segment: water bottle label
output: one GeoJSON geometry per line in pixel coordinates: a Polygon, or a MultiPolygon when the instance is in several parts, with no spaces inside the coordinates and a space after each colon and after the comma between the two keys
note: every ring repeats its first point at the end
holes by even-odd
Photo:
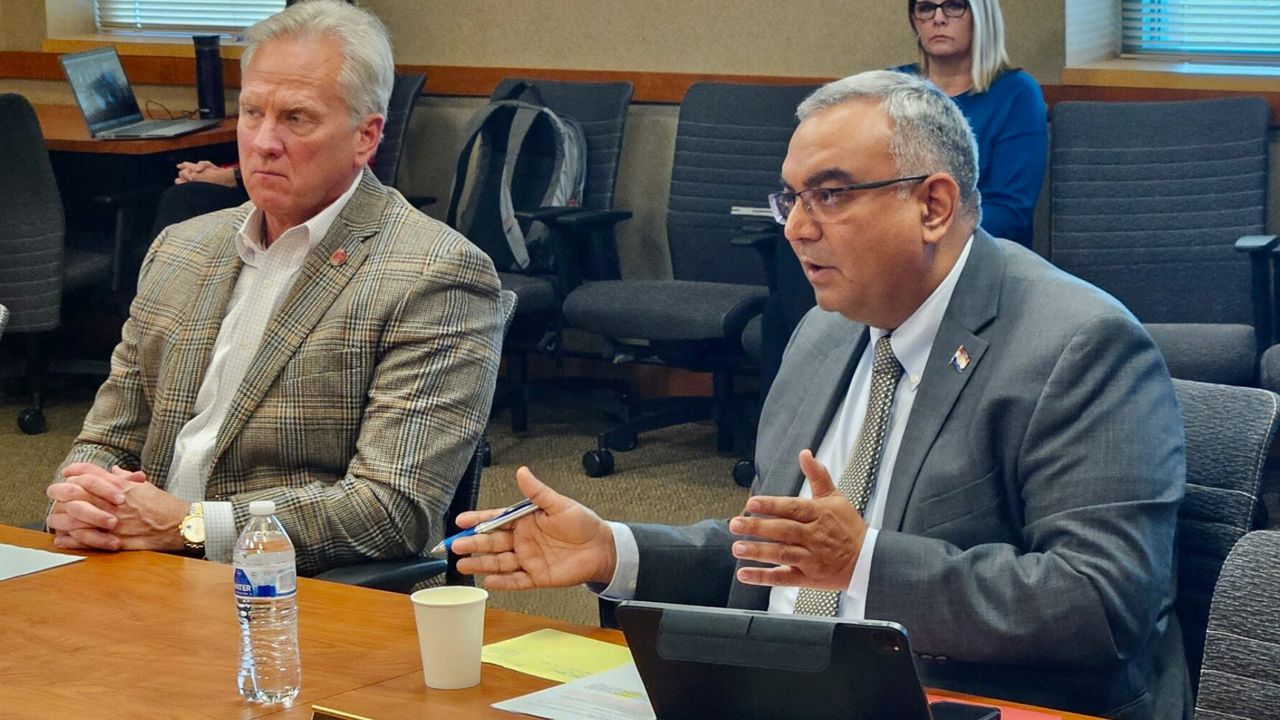
{"type": "Polygon", "coordinates": [[[236,597],[267,598],[280,598],[293,596],[296,591],[296,570],[290,567],[270,566],[248,568],[236,566],[234,580],[236,597]]]}

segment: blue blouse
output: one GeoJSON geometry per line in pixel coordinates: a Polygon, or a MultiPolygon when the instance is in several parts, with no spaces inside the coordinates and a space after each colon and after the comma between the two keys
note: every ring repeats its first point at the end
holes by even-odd
{"type": "MultiPolygon", "coordinates": [[[[981,194],[982,226],[991,235],[1012,240],[1031,247],[1035,207],[1043,182],[1048,150],[1047,110],[1040,87],[1030,75],[1021,70],[1010,70],[998,76],[986,93],[966,92],[952,98],[969,122],[978,143],[979,167],[978,188],[981,194]]],[[[920,75],[919,65],[898,66],[893,70],[920,75]]]]}

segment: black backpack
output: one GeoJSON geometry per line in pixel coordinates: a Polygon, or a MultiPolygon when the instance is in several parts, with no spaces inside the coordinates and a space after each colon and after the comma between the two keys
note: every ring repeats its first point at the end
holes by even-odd
{"type": "Polygon", "coordinates": [[[555,268],[546,226],[536,221],[526,230],[518,221],[515,213],[547,206],[577,206],[581,200],[585,182],[587,145],[580,125],[571,118],[561,117],[548,108],[536,86],[524,82],[516,84],[504,97],[490,102],[474,114],[467,125],[464,144],[459,154],[446,221],[486,252],[499,271],[549,273],[555,268]]]}

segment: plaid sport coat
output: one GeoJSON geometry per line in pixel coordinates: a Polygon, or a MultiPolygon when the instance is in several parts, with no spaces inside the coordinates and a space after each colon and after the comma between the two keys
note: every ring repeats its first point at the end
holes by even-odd
{"type": "MultiPolygon", "coordinates": [[[[487,420],[498,366],[503,321],[498,299],[499,283],[490,259],[456,231],[420,213],[366,170],[357,191],[323,239],[310,253],[277,314],[271,320],[217,437],[205,499],[232,501],[238,528],[247,522],[249,501],[270,498],[296,546],[299,573],[309,575],[350,563],[418,554],[443,537],[443,516],[487,420]]],[[[155,485],[166,488],[177,435],[190,418],[241,265],[233,236],[252,208],[248,204],[171,226],[158,236],[143,262],[138,290],[105,381],[66,460],[144,470],[155,485]]]]}

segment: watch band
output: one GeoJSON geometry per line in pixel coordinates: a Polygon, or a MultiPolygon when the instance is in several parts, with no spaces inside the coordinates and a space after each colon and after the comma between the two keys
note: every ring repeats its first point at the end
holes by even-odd
{"type": "Polygon", "coordinates": [[[179,533],[183,541],[186,554],[198,557],[203,557],[205,552],[205,521],[202,502],[193,502],[178,527],[179,533]]]}

